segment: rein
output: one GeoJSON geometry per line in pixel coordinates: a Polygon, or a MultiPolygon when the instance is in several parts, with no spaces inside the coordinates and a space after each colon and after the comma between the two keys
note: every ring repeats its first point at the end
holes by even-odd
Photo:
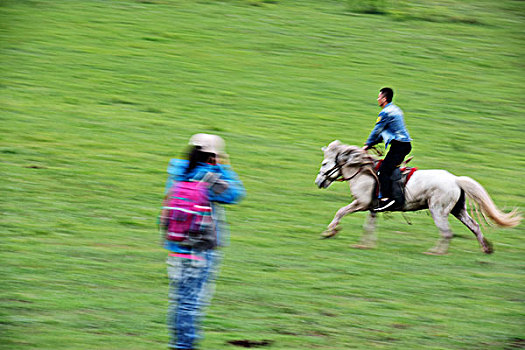
{"type": "Polygon", "coordinates": [[[340,176],[332,180],[331,177],[336,171],[341,171],[342,166],[340,166],[338,161],[339,153],[337,153],[335,159],[335,164],[332,168],[328,170],[324,173],[322,175],[326,178],[323,180],[323,184],[326,180],[331,179],[332,181],[336,181],[340,176]]]}
{"type": "Polygon", "coordinates": [[[358,175],[363,169],[361,166],[353,175],[347,178],[344,178],[344,177],[339,180],[336,181],[348,181],[352,179],[358,175]]]}
{"type": "MultiPolygon", "coordinates": [[[[339,165],[339,153],[337,153],[335,159],[335,165],[330,169],[326,171],[323,175],[325,178],[322,183],[329,179],[333,181],[348,181],[354,178],[364,170],[368,171],[373,175],[377,182],[378,182],[377,176],[369,164],[364,165],[360,166],[358,170],[351,176],[345,179],[342,174],[342,165],[339,165]],[[338,170],[341,174],[334,179],[330,177],[338,170]]],[[[373,160],[372,156],[367,158],[372,161],[373,160]]]]}
{"type": "MultiPolygon", "coordinates": [[[[337,164],[329,170],[324,173],[323,176],[324,176],[328,179],[331,178],[331,177],[335,171],[340,171],[342,167],[337,164]]],[[[336,179],[340,177],[339,175],[336,179]]]]}

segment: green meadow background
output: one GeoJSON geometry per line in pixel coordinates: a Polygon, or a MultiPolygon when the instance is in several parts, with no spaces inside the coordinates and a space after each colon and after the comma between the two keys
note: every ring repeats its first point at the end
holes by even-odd
{"type": "Polygon", "coordinates": [[[318,240],[337,209],[351,200],[346,183],[337,183],[325,191],[317,189],[313,182],[323,157],[320,148],[335,139],[362,146],[379,112],[376,99],[379,88],[390,85],[396,92],[395,102],[403,109],[413,141],[414,166],[424,169],[441,168],[479,180],[502,210],[525,207],[524,167],[524,74],[525,2],[516,0],[371,1],[255,0],[0,0],[0,221],[0,349],[167,349],[168,334],[165,324],[167,304],[166,252],[161,248],[156,225],[169,159],[180,156],[190,136],[198,132],[216,133],[225,139],[232,164],[247,188],[247,199],[228,210],[231,232],[215,294],[204,323],[203,349],[238,349],[229,342],[242,340],[262,349],[516,349],[525,347],[524,224],[512,229],[484,228],[487,238],[494,243],[495,255],[483,255],[473,235],[453,218],[451,223],[455,236],[448,256],[436,257],[421,254],[438,240],[438,232],[427,212],[406,213],[406,221],[400,213],[380,215],[378,249],[354,250],[350,246],[358,241],[366,215],[360,212],[344,218],[340,234],[331,240],[318,240]]]}

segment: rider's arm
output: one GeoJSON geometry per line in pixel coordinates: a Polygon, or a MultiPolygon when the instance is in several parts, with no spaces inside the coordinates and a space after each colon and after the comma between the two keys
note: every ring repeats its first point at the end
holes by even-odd
{"type": "Polygon", "coordinates": [[[379,115],[373,130],[372,131],[369,136],[365,143],[365,149],[367,149],[373,146],[378,143],[382,140],[381,133],[384,130],[390,119],[389,113],[381,112],[379,115]]]}

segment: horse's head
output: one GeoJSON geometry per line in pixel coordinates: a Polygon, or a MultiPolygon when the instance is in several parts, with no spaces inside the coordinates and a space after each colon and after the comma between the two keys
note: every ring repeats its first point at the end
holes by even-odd
{"type": "Polygon", "coordinates": [[[358,147],[341,144],[340,140],[335,140],[325,147],[321,147],[324,154],[324,158],[322,162],[321,167],[314,183],[320,188],[326,188],[330,186],[332,182],[343,176],[343,172],[345,167],[361,166],[369,163],[370,161],[369,157],[365,151],[358,147]]]}

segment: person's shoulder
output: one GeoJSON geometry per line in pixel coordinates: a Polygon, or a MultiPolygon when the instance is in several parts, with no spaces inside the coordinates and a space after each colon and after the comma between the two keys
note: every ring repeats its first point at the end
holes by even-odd
{"type": "Polygon", "coordinates": [[[188,160],[174,158],[169,161],[168,169],[168,173],[174,175],[179,175],[183,173],[188,166],[189,162],[188,160]]]}
{"type": "Polygon", "coordinates": [[[402,115],[403,113],[401,109],[396,105],[392,103],[389,104],[389,105],[385,107],[383,111],[386,113],[393,115],[402,115]]]}
{"type": "Polygon", "coordinates": [[[231,171],[232,169],[230,165],[228,164],[217,164],[216,167],[222,171],[231,171]]]}
{"type": "Polygon", "coordinates": [[[189,163],[189,161],[185,159],[173,158],[169,160],[169,166],[178,167],[187,167],[187,166],[189,163]]]}
{"type": "Polygon", "coordinates": [[[387,117],[393,114],[395,110],[395,106],[391,103],[389,104],[383,108],[379,114],[380,117],[387,117]]]}
{"type": "Polygon", "coordinates": [[[190,162],[187,159],[173,158],[171,159],[170,159],[169,163],[172,164],[187,164],[190,162]]]}

